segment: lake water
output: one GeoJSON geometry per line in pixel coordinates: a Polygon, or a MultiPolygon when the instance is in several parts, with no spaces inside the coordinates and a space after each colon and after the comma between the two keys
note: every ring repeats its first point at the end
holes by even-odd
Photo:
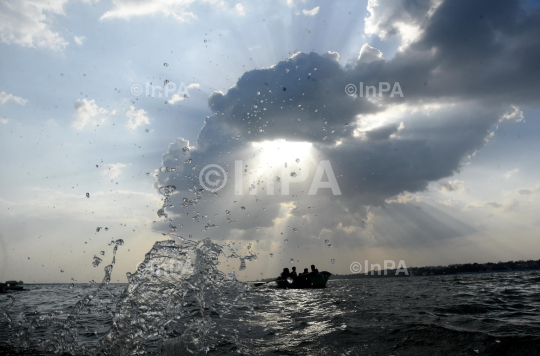
{"type": "MultiPolygon", "coordinates": [[[[438,354],[461,355],[475,354],[492,355],[537,355],[540,349],[540,271],[526,272],[378,279],[330,280],[326,289],[306,290],[284,290],[275,288],[274,283],[258,287],[249,287],[239,298],[230,313],[213,319],[220,327],[218,337],[208,350],[208,354],[279,355],[433,355],[438,354]]],[[[6,353],[15,353],[13,346],[22,341],[17,340],[32,318],[52,318],[57,322],[72,311],[76,303],[85,295],[96,289],[97,285],[37,285],[25,285],[28,291],[0,295],[0,308],[5,309],[10,295],[15,299],[6,311],[12,320],[10,329],[6,315],[0,317],[0,346],[6,353]]],[[[112,284],[78,313],[75,329],[66,328],[65,333],[71,332],[77,335],[77,344],[94,345],[109,332],[116,309],[116,304],[127,285],[112,284]]],[[[186,349],[173,337],[164,342],[161,337],[148,338],[143,353],[174,355],[186,354],[186,349]]],[[[43,341],[51,339],[52,327],[37,327],[33,330],[24,346],[26,354],[43,348],[43,341]]]]}

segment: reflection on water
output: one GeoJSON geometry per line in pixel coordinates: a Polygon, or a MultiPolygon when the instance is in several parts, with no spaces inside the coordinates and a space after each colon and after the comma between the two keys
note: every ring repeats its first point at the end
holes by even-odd
{"type": "MultiPolygon", "coordinates": [[[[190,288],[179,280],[160,280],[159,284],[139,289],[132,281],[131,290],[124,285],[110,285],[80,312],[76,325],[79,343],[88,347],[79,347],[79,351],[89,351],[99,342],[115,346],[115,354],[125,351],[142,353],[183,354],[189,349],[195,352],[208,350],[209,354],[224,354],[238,353],[250,355],[271,354],[361,354],[379,352],[401,352],[407,354],[466,353],[499,354],[535,354],[540,344],[540,272],[512,272],[508,273],[384,279],[331,280],[327,289],[291,290],[277,289],[271,284],[260,287],[250,287],[244,294],[243,284],[224,279],[205,282],[203,277],[190,288]],[[201,287],[204,283],[229,285],[221,291],[206,289],[204,300],[216,301],[216,305],[204,305],[204,311],[200,307],[201,287]],[[174,296],[174,291],[184,291],[183,296],[174,296]],[[122,347],[114,344],[114,340],[123,340],[122,347]],[[124,332],[122,339],[114,339],[124,332]],[[183,299],[182,305],[174,302],[183,299]],[[114,321],[117,325],[110,331],[114,321]]],[[[61,318],[70,312],[77,301],[94,286],[77,285],[71,290],[68,285],[28,285],[29,292],[13,294],[15,301],[8,311],[13,320],[11,330],[5,317],[0,321],[0,338],[2,345],[14,344],[25,323],[24,319],[36,316],[61,318]]],[[[27,348],[34,349],[51,333],[50,329],[37,327],[29,337],[27,348]]],[[[1,308],[8,304],[8,294],[0,295],[1,308]]],[[[155,253],[161,258],[172,251],[165,245],[166,252],[155,253]]]]}

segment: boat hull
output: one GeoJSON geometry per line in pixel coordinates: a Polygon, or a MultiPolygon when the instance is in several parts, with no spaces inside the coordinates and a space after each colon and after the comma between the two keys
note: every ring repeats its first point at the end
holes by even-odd
{"type": "Polygon", "coordinates": [[[312,276],[308,276],[307,278],[299,276],[299,277],[292,278],[292,282],[285,280],[277,280],[275,281],[278,288],[300,289],[309,288],[325,288],[330,276],[326,275],[316,275],[312,276]]]}

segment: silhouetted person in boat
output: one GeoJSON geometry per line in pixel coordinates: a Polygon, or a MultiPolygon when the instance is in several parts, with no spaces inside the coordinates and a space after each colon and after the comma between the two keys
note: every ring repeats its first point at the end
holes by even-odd
{"type": "Polygon", "coordinates": [[[282,279],[285,280],[290,277],[290,273],[288,268],[284,268],[283,271],[278,279],[282,279]]]}
{"type": "Polygon", "coordinates": [[[315,268],[315,265],[311,265],[311,272],[312,274],[316,274],[319,273],[318,269],[315,268]]]}
{"type": "Polygon", "coordinates": [[[290,277],[297,277],[296,267],[292,267],[292,272],[290,273],[290,277]]]}
{"type": "Polygon", "coordinates": [[[304,287],[309,287],[311,283],[309,277],[310,274],[307,268],[304,268],[304,271],[298,275],[297,282],[300,285],[304,287]]]}

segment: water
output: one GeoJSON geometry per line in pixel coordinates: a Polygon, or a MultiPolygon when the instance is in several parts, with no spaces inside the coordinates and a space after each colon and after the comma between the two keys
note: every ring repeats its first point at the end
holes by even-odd
{"type": "MultiPolygon", "coordinates": [[[[209,287],[216,284],[225,290],[220,299],[215,299],[211,291],[201,299],[208,301],[203,313],[194,298],[190,305],[179,308],[169,293],[186,289],[186,279],[170,281],[137,291],[136,283],[131,281],[131,291],[121,284],[110,285],[79,313],[75,329],[79,336],[78,343],[90,345],[86,349],[79,347],[78,352],[92,350],[91,345],[103,345],[112,340],[107,350],[113,350],[112,354],[121,354],[117,341],[130,343],[141,354],[183,355],[191,347],[194,353],[224,355],[232,354],[255,355],[277,354],[312,355],[427,355],[442,354],[461,355],[488,354],[531,355],[538,354],[540,347],[540,271],[527,272],[400,278],[343,280],[330,280],[327,289],[309,290],[277,290],[272,283],[258,287],[251,286],[244,290],[242,285],[223,275],[217,281],[198,281],[209,287]],[[110,330],[116,319],[116,332],[110,330]],[[213,304],[221,299],[224,305],[213,304]],[[202,345],[205,350],[194,351],[202,345]]],[[[10,295],[16,299],[7,311],[13,320],[11,330],[5,317],[0,318],[0,348],[14,344],[24,319],[38,314],[60,316],[71,313],[80,296],[95,290],[98,286],[76,284],[72,290],[66,285],[26,285],[30,291],[0,295],[0,308],[8,304],[10,295]]],[[[27,352],[38,348],[39,340],[47,337],[53,330],[36,328],[28,341],[27,352]]],[[[147,286],[161,276],[143,274],[136,277],[147,286]]],[[[180,274],[192,282],[191,272],[180,274]]],[[[187,299],[201,296],[196,293],[188,294],[187,299]]],[[[191,252],[202,251],[198,244],[191,252]]],[[[207,244],[205,248],[214,249],[216,245],[207,244]]],[[[149,260],[164,254],[156,253],[149,260]]],[[[171,248],[166,242],[164,249],[171,248]]]]}

